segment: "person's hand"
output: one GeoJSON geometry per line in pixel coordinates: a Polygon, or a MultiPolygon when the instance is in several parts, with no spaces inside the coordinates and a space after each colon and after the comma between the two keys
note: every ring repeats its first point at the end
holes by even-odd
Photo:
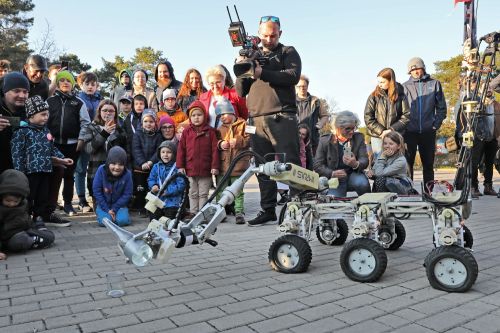
{"type": "Polygon", "coordinates": [[[229,144],[231,148],[235,148],[236,144],[236,140],[237,142],[236,138],[231,138],[229,142],[229,144]]]}
{"type": "Polygon", "coordinates": [[[350,155],[344,155],[343,158],[343,163],[351,167],[351,168],[355,168],[357,164],[357,161],[355,155],[351,153],[350,155]]]}
{"type": "Polygon", "coordinates": [[[159,191],[159,187],[158,185],[154,185],[151,190],[151,192],[155,194],[156,193],[159,191]]]}
{"type": "Polygon", "coordinates": [[[178,168],[178,172],[182,174],[186,174],[186,172],[184,168],[178,168]]]}
{"type": "Polygon", "coordinates": [[[115,125],[114,120],[110,120],[106,122],[104,128],[105,131],[110,134],[115,130],[116,126],[116,123],[115,125]]]}
{"type": "Polygon", "coordinates": [[[380,137],[383,138],[384,138],[384,136],[393,131],[390,129],[386,129],[388,130],[384,130],[381,134],[380,137]]]}
{"type": "Polygon", "coordinates": [[[365,173],[368,178],[372,178],[374,175],[373,171],[370,169],[371,170],[367,170],[365,173]]]}
{"type": "Polygon", "coordinates": [[[62,161],[63,165],[68,166],[69,166],[73,165],[74,161],[70,158],[66,158],[62,159],[62,161]]]}
{"type": "Polygon", "coordinates": [[[0,131],[3,131],[6,127],[10,126],[10,124],[9,120],[6,119],[2,117],[0,117],[0,131]]]}
{"type": "Polygon", "coordinates": [[[262,73],[262,68],[258,62],[259,61],[255,61],[254,74],[252,77],[254,79],[259,79],[262,73]]]}
{"type": "Polygon", "coordinates": [[[114,221],[116,220],[116,214],[111,208],[108,212],[108,213],[111,217],[113,222],[114,221]]]}
{"type": "Polygon", "coordinates": [[[224,140],[224,141],[221,142],[221,148],[224,150],[226,150],[230,148],[230,144],[229,142],[224,140]]]}
{"type": "Polygon", "coordinates": [[[141,170],[147,171],[145,170],[150,170],[150,166],[148,162],[144,162],[146,163],[143,163],[141,167],[143,169],[141,170]]]}
{"type": "Polygon", "coordinates": [[[384,149],[382,153],[383,157],[389,157],[393,155],[394,155],[395,151],[389,148],[385,148],[387,149],[384,149]]]}
{"type": "Polygon", "coordinates": [[[219,174],[219,170],[217,169],[211,169],[211,174],[214,175],[218,175],[219,174]]]}
{"type": "Polygon", "coordinates": [[[339,170],[334,170],[332,173],[332,178],[345,179],[347,176],[347,174],[345,170],[341,169],[339,170]]]}

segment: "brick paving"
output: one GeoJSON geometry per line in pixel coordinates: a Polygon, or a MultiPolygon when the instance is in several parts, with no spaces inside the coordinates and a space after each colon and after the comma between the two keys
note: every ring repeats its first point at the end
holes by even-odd
{"type": "MultiPolygon", "coordinates": [[[[280,235],[273,225],[252,228],[234,224],[234,218],[229,217],[228,222],[220,225],[214,238],[220,243],[215,249],[207,244],[177,249],[168,263],[139,268],[126,264],[116,245],[114,237],[105,229],[98,226],[91,215],[74,217],[72,227],[55,229],[56,243],[50,249],[9,256],[7,261],[0,262],[0,332],[116,332],[242,332],[408,332],[500,332],[500,223],[499,212],[500,200],[495,197],[484,197],[473,202],[473,213],[468,225],[474,236],[474,254],[480,269],[477,281],[471,290],[463,294],[452,294],[432,289],[428,283],[423,265],[424,257],[432,250],[431,220],[416,217],[403,221],[407,234],[405,244],[397,251],[388,253],[388,268],[379,282],[362,284],[348,280],[341,271],[339,261],[341,247],[321,245],[317,240],[312,241],[313,259],[307,273],[288,275],[272,271],[267,262],[268,245],[280,235]],[[126,296],[112,299],[106,295],[106,272],[124,271],[126,296]]],[[[248,218],[258,211],[258,188],[253,180],[247,186],[246,205],[248,218]]],[[[145,228],[147,221],[134,215],[134,224],[128,229],[135,232],[145,228]]],[[[450,179],[451,175],[441,171],[437,177],[450,179]]]]}

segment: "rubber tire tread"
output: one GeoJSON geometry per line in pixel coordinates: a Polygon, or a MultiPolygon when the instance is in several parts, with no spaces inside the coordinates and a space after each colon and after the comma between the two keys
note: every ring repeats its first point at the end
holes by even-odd
{"type": "Polygon", "coordinates": [[[402,223],[397,219],[396,218],[394,222],[395,226],[395,232],[397,236],[397,237],[394,241],[387,249],[388,250],[393,251],[399,249],[403,244],[406,238],[406,232],[404,227],[402,223]]]}
{"type": "Polygon", "coordinates": [[[319,224],[316,228],[316,234],[318,241],[322,244],[333,246],[336,245],[343,245],[345,242],[348,236],[349,229],[347,224],[345,220],[341,219],[335,219],[335,223],[337,224],[337,229],[339,236],[333,240],[330,244],[322,238],[319,224]]]}
{"type": "Polygon", "coordinates": [[[386,269],[387,265],[387,255],[384,249],[380,244],[373,240],[365,238],[358,238],[350,241],[344,245],[340,255],[340,261],[341,269],[348,278],[354,281],[361,282],[375,282],[382,276],[386,269]],[[349,254],[354,250],[358,249],[360,248],[365,249],[371,252],[374,256],[376,260],[376,267],[370,275],[365,276],[361,276],[352,271],[348,262],[349,254]]]}
{"type": "Polygon", "coordinates": [[[283,273],[288,274],[301,273],[307,271],[312,259],[312,251],[310,246],[306,240],[299,236],[289,234],[281,236],[274,241],[271,245],[269,249],[268,256],[269,263],[273,270],[283,273]],[[276,257],[276,253],[279,248],[285,244],[290,244],[294,246],[297,250],[299,255],[299,262],[296,266],[291,269],[286,269],[277,263],[276,257]]]}

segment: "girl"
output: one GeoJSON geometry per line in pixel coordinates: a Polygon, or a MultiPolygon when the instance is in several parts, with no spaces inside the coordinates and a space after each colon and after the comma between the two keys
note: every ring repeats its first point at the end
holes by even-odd
{"type": "Polygon", "coordinates": [[[179,172],[185,173],[189,178],[190,186],[189,195],[191,212],[196,213],[205,204],[212,181],[212,175],[217,175],[219,171],[219,156],[217,148],[217,142],[216,131],[208,125],[208,115],[204,105],[199,101],[194,101],[188,109],[190,124],[183,132],[179,143],[176,161],[179,172]]]}
{"type": "Polygon", "coordinates": [[[131,199],[133,186],[131,173],[126,167],[127,159],[127,155],[124,149],[117,145],[109,150],[106,163],[98,168],[93,183],[93,193],[97,203],[96,210],[97,220],[100,226],[104,226],[102,220],[106,217],[119,226],[125,226],[131,223],[129,216],[127,205],[131,199]]]}
{"type": "Polygon", "coordinates": [[[383,136],[383,151],[374,163],[373,169],[367,172],[368,176],[375,177],[374,188],[374,192],[393,192],[399,194],[409,194],[410,190],[413,189],[411,180],[408,176],[408,167],[406,159],[404,155],[404,139],[398,132],[392,131],[383,136]]]}

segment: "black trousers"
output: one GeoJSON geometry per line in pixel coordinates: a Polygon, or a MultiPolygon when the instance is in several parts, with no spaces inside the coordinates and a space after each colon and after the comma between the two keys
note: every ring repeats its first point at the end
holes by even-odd
{"type": "Polygon", "coordinates": [[[406,146],[406,153],[405,155],[409,166],[412,180],[414,174],[413,170],[417,149],[418,149],[422,163],[423,171],[424,189],[427,182],[434,180],[434,168],[433,170],[436,145],[436,131],[421,132],[423,133],[406,132],[404,135],[406,146]]]}
{"type": "Polygon", "coordinates": [[[54,144],[66,158],[71,158],[74,163],[70,166],[66,166],[65,168],[59,167],[54,167],[50,181],[50,189],[49,198],[51,211],[54,211],[57,205],[57,201],[60,187],[63,180],[64,180],[63,194],[64,204],[71,204],[74,193],[74,173],[79,155],[80,154],[76,151],[77,143],[68,145],[62,144],[54,144]]]}
{"type": "Polygon", "coordinates": [[[475,138],[473,143],[472,154],[472,186],[476,188],[478,187],[478,169],[481,159],[484,154],[484,185],[492,185],[493,171],[493,165],[496,152],[497,148],[497,142],[495,138],[491,141],[482,141],[476,138],[475,138]]]}
{"type": "Polygon", "coordinates": [[[45,173],[41,172],[39,173],[33,173],[27,175],[29,182],[30,189],[30,193],[28,198],[29,202],[29,212],[33,215],[33,221],[40,215],[44,221],[48,221],[51,212],[49,201],[50,181],[51,173],[45,173]]]}
{"type": "Polygon", "coordinates": [[[26,251],[32,248],[34,241],[33,236],[37,236],[43,238],[45,242],[45,247],[47,247],[54,242],[55,237],[52,231],[45,229],[46,230],[28,229],[28,230],[17,233],[10,238],[6,243],[5,246],[8,251],[15,252],[21,252],[26,251]]]}
{"type": "MultiPolygon", "coordinates": [[[[300,166],[298,127],[297,116],[293,113],[281,113],[277,114],[262,116],[249,119],[249,125],[256,126],[256,132],[251,137],[251,147],[254,152],[266,158],[267,161],[272,161],[278,159],[284,162],[288,162],[296,164],[300,166]]],[[[260,203],[262,210],[273,209],[277,206],[277,187],[276,182],[271,180],[268,176],[262,175],[257,175],[261,197],[260,203]]]]}
{"type": "Polygon", "coordinates": [[[140,209],[144,208],[146,202],[145,198],[148,192],[148,185],[147,181],[149,176],[149,170],[148,172],[137,170],[133,170],[132,179],[133,177],[133,192],[134,200],[133,198],[132,208],[140,209]]]}

